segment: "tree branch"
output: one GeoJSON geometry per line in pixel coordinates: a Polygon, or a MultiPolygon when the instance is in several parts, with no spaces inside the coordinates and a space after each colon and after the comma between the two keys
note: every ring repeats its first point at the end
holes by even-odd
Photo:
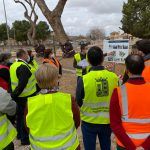
{"type": "Polygon", "coordinates": [[[25,4],[19,0],[14,0],[15,3],[20,3],[25,9],[25,13],[28,14],[28,10],[25,4]]]}
{"type": "Polygon", "coordinates": [[[66,3],[68,1],[66,0],[59,0],[59,1],[54,10],[53,11],[54,13],[57,12],[58,16],[61,17],[63,11],[66,3]]]}
{"type": "Polygon", "coordinates": [[[47,6],[45,2],[45,0],[34,0],[37,4],[41,10],[44,15],[49,14],[47,13],[51,14],[52,12],[47,6]]]}

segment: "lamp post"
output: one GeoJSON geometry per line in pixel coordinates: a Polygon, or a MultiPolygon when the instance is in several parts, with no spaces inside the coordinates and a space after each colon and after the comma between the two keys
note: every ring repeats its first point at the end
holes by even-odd
{"type": "Polygon", "coordinates": [[[8,43],[9,45],[10,36],[9,35],[9,31],[7,19],[6,7],[5,6],[5,1],[3,0],[3,4],[5,17],[6,26],[7,32],[8,43]]]}

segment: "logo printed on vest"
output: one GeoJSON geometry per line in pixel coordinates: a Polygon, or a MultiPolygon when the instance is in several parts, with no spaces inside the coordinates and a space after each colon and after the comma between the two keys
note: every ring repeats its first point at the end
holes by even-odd
{"type": "Polygon", "coordinates": [[[110,95],[109,94],[109,89],[108,82],[107,78],[97,78],[96,80],[95,78],[96,84],[96,89],[97,87],[96,93],[97,97],[102,97],[110,95]]]}

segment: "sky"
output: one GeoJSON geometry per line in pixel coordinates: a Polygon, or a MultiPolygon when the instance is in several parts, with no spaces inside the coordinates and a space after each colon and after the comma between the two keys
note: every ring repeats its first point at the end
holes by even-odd
{"type": "MultiPolygon", "coordinates": [[[[86,35],[90,30],[91,29],[96,27],[104,29],[107,35],[113,31],[119,31],[119,27],[121,27],[121,25],[120,21],[122,18],[122,10],[123,2],[127,0],[68,0],[63,13],[62,16],[62,21],[65,31],[70,35],[86,35]]],[[[24,9],[20,4],[16,4],[13,0],[5,0],[6,10],[7,11],[8,23],[11,27],[12,22],[16,20],[20,20],[24,19],[24,9]]],[[[4,11],[3,6],[3,2],[4,1],[0,0],[0,23],[5,22],[4,11]]],[[[58,1],[59,0],[45,0],[48,6],[51,10],[55,7],[58,1]]],[[[36,8],[37,13],[39,17],[39,20],[43,20],[46,21],[45,17],[41,13],[40,9],[36,8]]]]}

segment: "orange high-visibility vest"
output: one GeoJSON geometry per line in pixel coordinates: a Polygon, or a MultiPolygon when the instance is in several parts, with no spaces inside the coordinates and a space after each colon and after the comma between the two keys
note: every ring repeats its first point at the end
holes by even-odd
{"type": "MultiPolygon", "coordinates": [[[[140,146],[150,135],[150,83],[140,84],[142,85],[136,85],[128,83],[127,83],[122,86],[118,88],[117,87],[118,92],[120,109],[121,109],[122,118],[122,125],[125,130],[127,134],[136,146],[140,146]]],[[[117,139],[117,144],[122,147],[126,147],[118,140],[117,139]]]]}
{"type": "Polygon", "coordinates": [[[58,68],[59,68],[60,65],[58,60],[55,58],[53,59],[55,60],[51,59],[44,59],[43,63],[44,62],[49,63],[50,64],[58,68]]]}
{"type": "Polygon", "coordinates": [[[149,60],[145,62],[145,68],[142,74],[142,75],[144,78],[146,82],[150,82],[150,60],[149,60]]]}

